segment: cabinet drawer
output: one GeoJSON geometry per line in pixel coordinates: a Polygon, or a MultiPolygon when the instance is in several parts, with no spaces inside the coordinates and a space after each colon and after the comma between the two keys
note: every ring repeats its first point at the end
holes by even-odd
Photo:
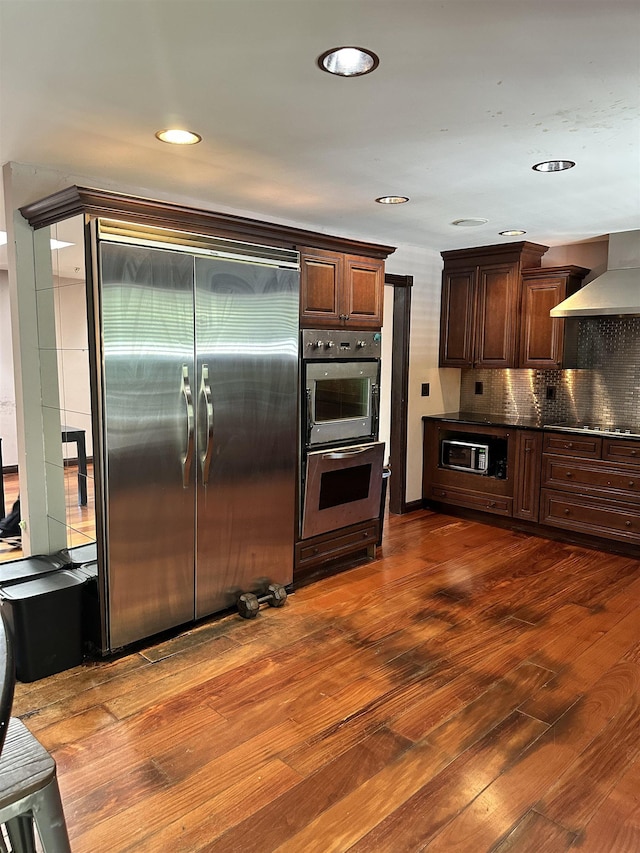
{"type": "Polygon", "coordinates": [[[640,467],[640,442],[632,440],[604,438],[603,441],[602,458],[608,461],[624,463],[625,464],[640,467]]]}
{"type": "Polygon", "coordinates": [[[552,433],[544,432],[543,452],[555,454],[598,459],[601,457],[602,447],[602,439],[598,436],[584,436],[580,434],[560,433],[552,433]]]}
{"type": "Polygon", "coordinates": [[[379,521],[375,520],[357,529],[342,533],[338,531],[305,541],[296,544],[296,566],[302,566],[334,559],[350,552],[375,546],[378,538],[379,526],[379,521]]]}
{"type": "Polygon", "coordinates": [[[435,501],[493,513],[511,517],[513,500],[510,498],[462,490],[449,487],[445,488],[431,485],[428,498],[435,501]]]}
{"type": "Polygon", "coordinates": [[[593,497],[578,495],[543,489],[541,495],[541,506],[540,519],[542,523],[605,538],[613,538],[623,541],[640,543],[640,512],[637,507],[593,497]]]}
{"type": "Polygon", "coordinates": [[[542,480],[545,487],[618,499],[634,503],[640,503],[640,471],[636,472],[632,469],[623,470],[597,462],[579,462],[561,457],[545,456],[543,463],[542,480]]]}

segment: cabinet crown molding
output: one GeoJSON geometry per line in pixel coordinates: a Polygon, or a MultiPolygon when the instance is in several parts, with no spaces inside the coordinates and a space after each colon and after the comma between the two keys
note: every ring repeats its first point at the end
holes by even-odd
{"type": "Polygon", "coordinates": [[[74,185],[21,208],[20,213],[35,230],[81,214],[139,222],[157,227],[166,227],[228,237],[251,242],[259,242],[291,248],[301,245],[338,250],[342,252],[383,259],[395,251],[395,247],[340,237],[281,224],[261,221],[235,215],[194,208],[170,202],[138,197],[116,192],[74,185]]]}

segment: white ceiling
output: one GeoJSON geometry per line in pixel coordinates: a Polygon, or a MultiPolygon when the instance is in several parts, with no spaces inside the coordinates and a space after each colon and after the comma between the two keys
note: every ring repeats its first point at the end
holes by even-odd
{"type": "Polygon", "coordinates": [[[498,231],[523,227],[527,240],[558,246],[640,226],[640,4],[635,0],[77,0],[0,0],[1,111],[0,160],[48,167],[101,186],[298,224],[317,230],[394,245],[409,244],[438,250],[508,241],[498,231]],[[344,80],[319,71],[315,60],[326,48],[352,44],[369,47],[381,57],[378,69],[368,76],[344,80]],[[182,126],[201,133],[204,142],[194,147],[169,146],[154,139],[155,131],[168,126],[182,126]],[[540,174],[530,166],[547,158],[572,158],[577,167],[562,173],[540,174]],[[410,195],[409,205],[377,206],[373,198],[387,194],[410,195]],[[470,229],[451,226],[452,219],[486,217],[488,224],[470,229]]]}

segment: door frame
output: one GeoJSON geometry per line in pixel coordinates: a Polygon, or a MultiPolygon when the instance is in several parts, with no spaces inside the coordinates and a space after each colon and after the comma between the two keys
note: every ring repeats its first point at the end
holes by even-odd
{"type": "Polygon", "coordinates": [[[409,376],[409,342],[411,318],[411,300],[413,281],[413,276],[405,275],[385,274],[385,285],[394,287],[392,338],[392,350],[390,418],[390,465],[392,472],[389,489],[389,512],[395,514],[403,514],[414,508],[406,502],[408,406],[409,376]]]}

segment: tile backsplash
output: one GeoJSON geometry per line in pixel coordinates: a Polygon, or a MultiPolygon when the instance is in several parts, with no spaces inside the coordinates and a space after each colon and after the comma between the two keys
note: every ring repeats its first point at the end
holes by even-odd
{"type": "Polygon", "coordinates": [[[499,413],[520,418],[538,418],[543,422],[575,421],[640,428],[640,317],[597,317],[579,320],[576,369],[564,370],[471,370],[461,370],[460,410],[481,413],[499,413]],[[475,394],[477,382],[482,382],[483,394],[475,394]]]}

